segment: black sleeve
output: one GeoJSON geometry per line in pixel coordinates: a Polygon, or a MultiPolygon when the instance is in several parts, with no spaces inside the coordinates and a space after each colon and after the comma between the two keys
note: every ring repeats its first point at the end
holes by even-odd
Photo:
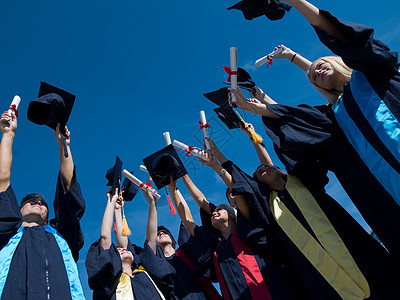
{"type": "Polygon", "coordinates": [[[264,117],[262,118],[266,132],[276,146],[280,148],[289,148],[294,149],[311,148],[334,145],[341,142],[345,139],[344,135],[337,124],[332,111],[328,105],[319,106],[299,105],[300,106],[290,105],[271,104],[267,107],[281,118],[275,119],[264,117]]]}
{"type": "Polygon", "coordinates": [[[88,280],[90,288],[97,294],[109,297],[114,294],[120,277],[122,272],[122,264],[119,253],[113,243],[109,249],[104,250],[99,240],[92,244],[88,251],[85,264],[88,275],[88,280]]]}
{"type": "Polygon", "coordinates": [[[359,24],[343,21],[333,16],[327,11],[320,10],[320,13],[329,19],[335,27],[346,39],[345,41],[333,38],[324,31],[318,28],[314,27],[317,34],[322,43],[326,46],[335,54],[341,57],[347,66],[353,69],[365,72],[375,72],[379,71],[396,73],[398,66],[398,56],[397,52],[390,51],[389,47],[381,41],[374,38],[374,30],[366,26],[359,24]]]}
{"type": "Polygon", "coordinates": [[[54,202],[55,218],[50,221],[50,225],[56,229],[64,238],[67,242],[75,260],[78,261],[79,257],[79,250],[83,247],[84,239],[80,224],[79,222],[83,215],[85,210],[85,202],[82,195],[80,186],[76,178],[75,168],[74,171],[74,183],[66,193],[60,173],[58,176],[55,199],[54,202]]]}
{"type": "Polygon", "coordinates": [[[22,223],[22,217],[15,194],[10,184],[6,190],[6,191],[0,193],[0,250],[7,244],[9,240],[17,231],[22,223]]]}
{"type": "Polygon", "coordinates": [[[213,262],[213,255],[216,248],[218,244],[218,240],[215,235],[209,233],[205,227],[196,226],[194,231],[194,235],[192,241],[193,245],[194,269],[196,275],[207,278],[213,282],[218,282],[214,269],[213,262]]]}
{"type": "Polygon", "coordinates": [[[146,241],[142,250],[139,255],[141,260],[142,265],[152,278],[156,284],[160,289],[164,295],[168,295],[171,297],[173,294],[174,287],[172,278],[176,272],[172,266],[165,258],[157,256],[149,246],[146,241]]]}
{"type": "Polygon", "coordinates": [[[192,237],[189,231],[184,225],[181,221],[180,228],[178,238],[178,242],[179,248],[180,248],[184,251],[190,254],[192,253],[192,237]]]}

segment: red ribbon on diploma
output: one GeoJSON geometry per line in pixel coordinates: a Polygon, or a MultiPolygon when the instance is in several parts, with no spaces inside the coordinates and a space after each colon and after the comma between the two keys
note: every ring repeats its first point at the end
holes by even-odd
{"type": "Polygon", "coordinates": [[[16,107],[16,104],[13,104],[8,108],[14,110],[15,112],[16,117],[18,117],[18,111],[16,107]]]}
{"type": "Polygon", "coordinates": [[[200,120],[201,121],[198,121],[200,125],[200,129],[206,128],[210,128],[210,125],[208,124],[202,124],[204,123],[200,120]]]}
{"type": "Polygon", "coordinates": [[[269,60],[267,66],[266,64],[266,68],[268,68],[270,64],[271,66],[273,63],[273,59],[268,56],[270,55],[267,55],[267,59],[269,60]]]}
{"type": "Polygon", "coordinates": [[[143,184],[143,182],[138,186],[141,188],[145,186],[152,188],[151,187],[151,183],[144,182],[143,184]]]}
{"type": "Polygon", "coordinates": [[[187,157],[190,156],[190,155],[192,151],[193,150],[196,148],[191,145],[189,145],[188,148],[188,150],[184,150],[188,153],[186,155],[187,157]]]}
{"type": "Polygon", "coordinates": [[[231,75],[237,75],[237,71],[231,71],[231,69],[225,65],[224,67],[223,67],[226,72],[229,76],[227,80],[227,82],[231,82],[231,75]]]}

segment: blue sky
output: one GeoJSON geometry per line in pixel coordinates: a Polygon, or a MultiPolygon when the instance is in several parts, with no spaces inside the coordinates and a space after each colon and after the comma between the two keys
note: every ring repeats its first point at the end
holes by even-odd
{"type": "MultiPolygon", "coordinates": [[[[136,172],[136,176],[145,181],[147,175],[138,169],[142,159],[164,146],[163,131],[169,131],[173,139],[200,147],[201,133],[197,124],[200,110],[204,110],[212,127],[210,133],[223,153],[246,171],[252,172],[257,165],[257,158],[249,141],[239,130],[227,131],[213,113],[214,104],[208,102],[201,94],[220,88],[227,75],[221,67],[229,62],[229,46],[238,47],[238,65],[246,69],[258,85],[278,103],[289,104],[307,103],[314,105],[325,103],[324,99],[311,88],[303,72],[286,60],[277,60],[267,69],[254,67],[254,61],[272,51],[276,45],[283,44],[312,60],[331,53],[318,40],[311,26],[293,9],[280,21],[272,22],[263,17],[250,21],[245,20],[239,11],[226,11],[235,1],[158,1],[149,2],[125,1],[0,1],[0,71],[1,105],[5,111],[15,94],[21,95],[19,124],[14,146],[12,184],[18,199],[31,192],[41,193],[52,202],[59,165],[57,146],[53,133],[49,128],[30,123],[26,117],[28,102],[36,98],[42,80],[75,94],[77,98],[68,125],[71,133],[71,146],[79,180],[88,206],[81,223],[85,236],[85,245],[80,254],[78,265],[86,296],[90,296],[84,262],[88,247],[98,237],[106,200],[105,173],[114,163],[115,155],[119,155],[124,163],[123,167],[136,172]]],[[[383,5],[373,1],[320,0],[312,2],[343,19],[368,25],[376,29],[376,36],[386,43],[394,50],[400,49],[400,2],[393,0],[385,1],[383,5]]],[[[225,189],[219,178],[192,158],[182,157],[191,177],[211,201],[223,202],[225,189]]],[[[133,233],[131,240],[141,246],[144,241],[147,216],[147,200],[140,194],[126,206],[126,214],[133,233]]],[[[176,236],[180,217],[170,215],[165,195],[159,201],[159,223],[170,227],[176,236]]],[[[333,176],[327,191],[361,221],[333,176]]],[[[274,161],[280,165],[264,132],[259,117],[247,113],[243,116],[262,134],[274,161]]],[[[188,200],[197,221],[198,215],[194,201],[187,195],[188,200]]]]}

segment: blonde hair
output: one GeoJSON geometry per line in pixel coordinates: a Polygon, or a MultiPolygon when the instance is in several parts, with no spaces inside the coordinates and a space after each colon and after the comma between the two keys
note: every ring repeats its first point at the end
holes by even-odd
{"type": "MultiPolygon", "coordinates": [[[[310,70],[312,65],[314,65],[321,60],[325,62],[327,62],[340,74],[345,77],[348,82],[351,79],[352,69],[347,66],[343,61],[341,57],[337,56],[326,56],[318,59],[311,64],[310,68],[310,70]]],[[[311,81],[310,77],[309,76],[309,72],[308,70],[307,75],[307,76],[310,82],[314,87],[319,92],[326,98],[327,98],[330,103],[333,103],[337,101],[342,94],[341,92],[337,91],[326,90],[322,88],[321,88],[311,81]]]]}

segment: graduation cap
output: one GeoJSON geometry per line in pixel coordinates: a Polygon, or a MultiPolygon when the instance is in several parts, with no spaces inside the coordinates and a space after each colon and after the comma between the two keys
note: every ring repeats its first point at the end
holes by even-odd
{"type": "MultiPolygon", "coordinates": [[[[250,90],[254,90],[255,84],[255,83],[248,72],[242,68],[239,67],[237,70],[237,85],[242,88],[250,90]]],[[[229,76],[227,81],[223,82],[226,84],[231,84],[230,80],[230,76],[229,76]]],[[[226,66],[223,68],[227,71],[228,75],[230,72],[229,73],[226,69],[226,66]]]]}
{"type": "Polygon", "coordinates": [[[244,124],[243,123],[236,114],[231,107],[227,106],[222,106],[224,107],[219,107],[214,109],[214,110],[217,114],[218,118],[229,128],[227,129],[233,129],[240,128],[240,123],[244,124]]]}
{"type": "Polygon", "coordinates": [[[173,145],[169,145],[142,160],[147,169],[155,184],[158,189],[160,189],[170,183],[170,176],[174,176],[173,177],[175,181],[177,179],[188,173],[187,172],[175,149],[173,145]]]}
{"type": "Polygon", "coordinates": [[[46,125],[55,130],[58,122],[60,125],[60,130],[63,131],[70,116],[75,99],[75,95],[53,86],[45,82],[41,82],[38,98],[30,102],[28,109],[27,116],[30,121],[36,124],[42,125],[46,125]]]}
{"type": "Polygon", "coordinates": [[[118,193],[120,190],[120,185],[122,169],[122,162],[118,156],[116,156],[116,160],[115,165],[111,168],[107,170],[106,176],[105,176],[108,181],[109,182],[105,185],[108,186],[112,186],[111,194],[114,195],[115,189],[118,188],[118,193]]]}
{"type": "Polygon", "coordinates": [[[229,105],[228,100],[228,95],[229,91],[227,87],[223,87],[215,91],[203,94],[207,99],[219,106],[224,106],[229,105]]]}
{"type": "MultiPolygon", "coordinates": [[[[124,201],[133,201],[131,200],[135,197],[139,190],[139,187],[131,182],[129,179],[125,178],[122,185],[122,197],[124,201]]],[[[132,174],[133,174],[133,172],[129,172],[132,174]]]]}
{"type": "Polygon", "coordinates": [[[243,0],[228,8],[228,10],[235,9],[241,10],[246,20],[250,20],[264,15],[269,19],[273,21],[281,19],[285,14],[285,13],[291,9],[291,6],[280,2],[279,0],[243,0]]]}

